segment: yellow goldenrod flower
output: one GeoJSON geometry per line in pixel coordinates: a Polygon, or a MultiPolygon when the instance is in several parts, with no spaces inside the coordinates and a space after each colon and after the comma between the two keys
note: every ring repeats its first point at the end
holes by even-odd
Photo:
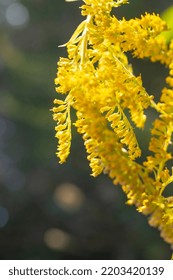
{"type": "Polygon", "coordinates": [[[163,193],[167,186],[173,182],[173,175],[166,162],[171,161],[173,156],[171,151],[173,128],[173,39],[168,46],[162,33],[167,30],[166,24],[158,15],[146,13],[139,18],[127,20],[124,18],[119,20],[111,13],[112,9],[129,2],[125,0],[84,0],[82,7],[82,15],[87,17],[77,28],[70,39],[66,44],[68,54],[68,58],[60,58],[58,65],[58,72],[55,81],[57,93],[66,95],[64,101],[55,98],[53,112],[53,117],[57,124],[55,129],[58,140],[58,149],[57,154],[61,163],[65,161],[70,151],[71,139],[71,128],[70,107],[75,108],[77,120],[74,125],[83,138],[93,176],[96,176],[102,172],[106,173],[113,180],[114,184],[121,184],[123,190],[127,196],[127,203],[130,205],[134,204],[138,211],[149,217],[149,223],[159,229],[164,240],[173,245],[173,197],[164,197],[163,193]],[[166,66],[169,70],[169,74],[166,80],[167,86],[162,91],[160,101],[156,104],[153,96],[148,94],[143,85],[141,76],[135,76],[132,67],[128,62],[126,52],[131,52],[133,56],[141,59],[148,58],[153,62],[158,61],[166,66]],[[136,137],[134,127],[145,130],[145,123],[147,116],[146,108],[151,107],[157,111],[158,115],[152,125],[149,147],[149,154],[144,163],[140,164],[134,159],[141,156],[141,149],[136,137]]]}

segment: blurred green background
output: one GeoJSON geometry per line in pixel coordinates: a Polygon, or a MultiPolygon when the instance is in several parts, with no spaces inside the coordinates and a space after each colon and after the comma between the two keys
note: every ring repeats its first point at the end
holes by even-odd
{"type": "MultiPolygon", "coordinates": [[[[66,56],[65,48],[58,48],[58,45],[64,44],[69,38],[81,20],[79,7],[83,2],[67,3],[63,0],[27,0],[23,1],[13,0],[0,0],[0,259],[170,259],[171,255],[170,246],[161,239],[158,230],[148,227],[147,218],[136,212],[135,208],[125,205],[126,198],[119,186],[113,186],[112,182],[104,174],[95,179],[91,177],[85,152],[81,138],[73,131],[73,142],[70,156],[66,164],[60,165],[55,155],[57,142],[54,136],[54,124],[50,110],[56,95],[54,88],[54,79],[56,75],[57,62],[60,56],[66,56]]],[[[160,90],[164,84],[164,78],[167,70],[158,64],[151,64],[147,60],[141,61],[134,60],[134,70],[136,74],[142,73],[144,84],[149,92],[155,95],[156,101],[160,94],[160,90]]],[[[146,11],[160,13],[170,5],[172,1],[131,0],[131,5],[126,5],[115,11],[120,19],[123,15],[127,18],[138,16],[146,11]]],[[[148,139],[146,135],[138,135],[146,157],[148,139]]],[[[148,127],[155,114],[151,112],[148,121],[148,127]]]]}

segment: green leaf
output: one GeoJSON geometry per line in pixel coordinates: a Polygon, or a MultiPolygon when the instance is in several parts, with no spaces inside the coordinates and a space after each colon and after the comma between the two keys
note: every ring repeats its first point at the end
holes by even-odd
{"type": "Polygon", "coordinates": [[[170,39],[173,39],[173,5],[171,6],[164,11],[161,15],[161,18],[166,21],[166,22],[168,26],[169,30],[162,33],[166,39],[166,40],[168,43],[172,40],[170,39]]]}

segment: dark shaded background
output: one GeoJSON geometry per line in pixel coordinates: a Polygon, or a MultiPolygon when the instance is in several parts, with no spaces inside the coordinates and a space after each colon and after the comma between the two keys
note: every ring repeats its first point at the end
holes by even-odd
{"type": "MultiPolygon", "coordinates": [[[[54,135],[54,123],[49,110],[55,97],[54,80],[56,73],[56,64],[59,56],[66,56],[65,49],[56,47],[67,41],[81,20],[79,7],[83,2],[66,3],[62,0],[28,0],[24,1],[12,0],[0,0],[0,259],[170,259],[171,253],[170,247],[161,239],[157,230],[149,227],[146,219],[133,208],[125,205],[126,199],[119,186],[113,186],[111,182],[106,176],[102,175],[95,179],[91,177],[82,141],[78,135],[73,130],[73,141],[71,154],[66,164],[59,165],[55,153],[57,144],[54,135]]],[[[134,60],[136,74],[141,73],[144,79],[144,84],[150,93],[154,94],[157,101],[160,94],[160,89],[164,83],[164,77],[167,71],[162,65],[141,61],[134,60]]],[[[172,3],[172,1],[131,0],[131,4],[119,8],[116,12],[118,17],[125,15],[128,19],[132,16],[138,16],[146,11],[160,13],[172,3]]],[[[138,137],[144,149],[144,158],[147,153],[147,135],[138,134],[138,137]]],[[[148,126],[155,115],[150,111],[148,126]]]]}

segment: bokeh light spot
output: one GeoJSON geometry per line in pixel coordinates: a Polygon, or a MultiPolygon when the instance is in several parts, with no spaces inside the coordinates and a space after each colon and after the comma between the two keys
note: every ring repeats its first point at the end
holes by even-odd
{"type": "Polygon", "coordinates": [[[78,186],[75,185],[70,183],[66,183],[59,185],[56,189],[54,193],[54,200],[57,205],[62,208],[66,210],[71,210],[69,211],[77,210],[81,207],[85,199],[85,197],[83,193],[78,186]]]}
{"type": "Polygon", "coordinates": [[[59,229],[55,228],[50,228],[52,229],[47,230],[44,235],[44,241],[46,245],[50,248],[55,250],[59,250],[64,251],[68,246],[71,240],[71,236],[65,232],[59,229]]]}
{"type": "Polygon", "coordinates": [[[23,5],[19,3],[14,3],[10,5],[9,6],[6,11],[6,19],[9,24],[13,26],[21,26],[27,23],[29,19],[29,13],[26,7],[23,5]]]}
{"type": "Polygon", "coordinates": [[[0,228],[3,228],[7,223],[9,219],[9,214],[7,209],[1,206],[0,207],[0,228]]]}

